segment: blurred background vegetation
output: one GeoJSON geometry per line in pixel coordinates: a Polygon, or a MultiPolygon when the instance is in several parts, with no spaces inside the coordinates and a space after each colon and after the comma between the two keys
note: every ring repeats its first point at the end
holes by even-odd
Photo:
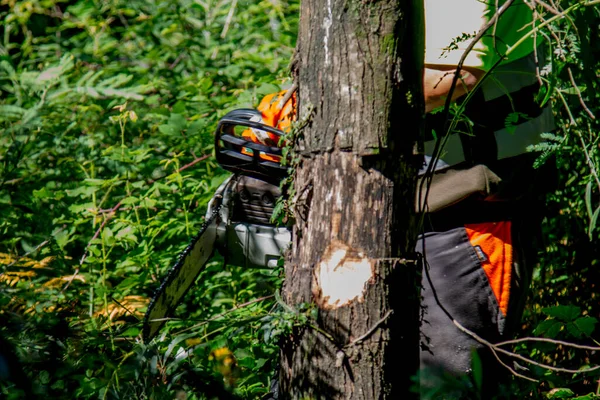
{"type": "MultiPolygon", "coordinates": [[[[274,295],[281,284],[281,271],[246,270],[213,261],[157,339],[146,345],[140,339],[141,318],[157,284],[202,223],[208,199],[227,175],[213,160],[212,134],[219,118],[232,108],[255,107],[262,96],[290,83],[288,66],[296,41],[299,0],[127,0],[0,0],[0,350],[12,366],[19,364],[8,382],[6,364],[0,363],[0,398],[155,398],[261,398],[267,396],[278,357],[277,339],[297,318],[279,307],[274,295]]],[[[598,123],[600,58],[599,6],[554,1],[550,8],[539,4],[539,22],[554,18],[540,33],[548,38],[553,63],[541,72],[547,101],[552,101],[561,126],[541,148],[545,155],[555,155],[560,171],[560,187],[548,200],[548,217],[545,222],[546,251],[541,255],[521,334],[597,346],[600,278],[597,222],[600,206],[598,123]]],[[[514,379],[510,391],[518,398],[597,398],[600,370],[585,374],[554,371],[518,361],[524,373],[540,382],[514,379]]],[[[551,365],[573,369],[590,368],[600,363],[598,352],[544,342],[522,342],[511,347],[517,353],[551,365]]]]}

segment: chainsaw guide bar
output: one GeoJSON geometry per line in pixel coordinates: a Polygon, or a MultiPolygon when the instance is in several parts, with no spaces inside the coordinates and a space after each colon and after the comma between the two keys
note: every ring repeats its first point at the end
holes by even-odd
{"type": "Polygon", "coordinates": [[[222,205],[222,196],[215,196],[215,201],[219,201],[211,216],[205,222],[198,233],[191,241],[185,250],[180,254],[176,263],[169,271],[161,286],[157,289],[150,303],[144,318],[143,327],[143,337],[145,341],[152,339],[168,319],[168,317],[174,310],[194,283],[199,274],[203,271],[208,261],[214,252],[217,233],[217,218],[222,205]]]}

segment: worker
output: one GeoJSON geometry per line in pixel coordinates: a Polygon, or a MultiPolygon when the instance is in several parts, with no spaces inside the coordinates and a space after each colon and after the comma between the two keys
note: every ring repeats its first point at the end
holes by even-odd
{"type": "Polygon", "coordinates": [[[495,343],[512,337],[521,318],[525,293],[529,285],[535,250],[532,243],[539,235],[544,195],[553,185],[553,166],[534,170],[535,153],[528,152],[527,148],[540,142],[540,134],[555,129],[550,105],[542,107],[536,99],[540,86],[539,70],[544,59],[539,46],[541,38],[532,36],[522,40],[533,28],[533,11],[524,0],[515,0],[494,22],[494,17],[506,2],[482,2],[478,0],[425,0],[426,42],[424,84],[425,107],[428,113],[444,105],[450,93],[456,69],[472,39],[483,27],[490,27],[465,57],[451,100],[464,105],[466,120],[447,133],[448,121],[442,113],[427,114],[425,152],[431,156],[436,146],[433,137],[445,137],[446,145],[437,155],[443,160],[429,167],[437,170],[427,200],[418,205],[427,212],[417,248],[425,257],[422,294],[424,314],[422,323],[421,374],[422,398],[465,398],[464,388],[453,393],[446,387],[436,394],[435,388],[445,381],[467,376],[471,373],[474,350],[482,362],[484,399],[495,395],[498,374],[505,370],[480,338],[495,343]],[[467,95],[472,97],[464,104],[467,95]]]}

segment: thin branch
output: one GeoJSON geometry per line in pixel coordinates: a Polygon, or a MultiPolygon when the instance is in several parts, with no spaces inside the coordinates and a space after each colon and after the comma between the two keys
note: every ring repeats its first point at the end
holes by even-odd
{"type": "MultiPolygon", "coordinates": [[[[207,154],[195,159],[189,163],[181,167],[176,172],[180,172],[197,164],[207,159],[212,156],[211,154],[207,154]]],[[[156,179],[149,180],[148,183],[150,184],[155,182],[165,177],[170,175],[171,174],[167,174],[165,175],[160,177],[156,179]]]]}
{"type": "Polygon", "coordinates": [[[132,316],[139,322],[140,320],[135,314],[120,302],[113,297],[115,296],[110,295],[111,300],[115,302],[115,303],[126,311],[132,316]]]}
{"type": "Polygon", "coordinates": [[[570,373],[571,374],[586,373],[594,371],[600,369],[600,364],[585,370],[570,369],[566,368],[556,367],[546,364],[537,362],[533,360],[513,352],[495,347],[496,350],[506,355],[536,366],[553,371],[558,372],[570,373]]]}
{"type": "Polygon", "coordinates": [[[561,14],[560,11],[550,5],[546,3],[541,0],[533,0],[535,3],[541,6],[547,11],[555,15],[559,15],[561,14]]]}
{"type": "Polygon", "coordinates": [[[200,162],[205,160],[211,157],[212,155],[213,154],[209,154],[205,155],[195,159],[191,162],[183,166],[178,169],[178,172],[180,172],[195,165],[200,162]]]}
{"type": "Polygon", "coordinates": [[[506,51],[505,56],[512,54],[522,43],[529,39],[530,36],[535,34],[548,25],[553,22],[563,17],[569,19],[569,14],[575,10],[581,7],[586,7],[598,4],[600,4],[600,0],[588,1],[590,2],[581,1],[569,7],[565,10],[558,14],[546,20],[523,36],[517,41],[506,51]]]}
{"type": "Polygon", "coordinates": [[[349,347],[357,344],[361,342],[371,335],[374,331],[378,329],[381,324],[392,314],[393,314],[393,310],[389,310],[386,314],[369,329],[366,333],[362,335],[358,338],[352,341],[343,347],[349,347]]]}
{"type": "Polygon", "coordinates": [[[169,70],[173,70],[186,55],[186,54],[182,52],[176,58],[169,66],[169,70]]]}
{"type": "Polygon", "coordinates": [[[220,36],[223,40],[226,36],[228,31],[234,15],[235,9],[237,5],[237,0],[233,0],[232,4],[229,11],[223,30],[220,36]]]}
{"type": "MultiPolygon", "coordinates": [[[[207,320],[201,322],[192,326],[179,331],[177,334],[180,334],[207,324],[223,317],[233,312],[251,305],[274,297],[274,295],[269,295],[243,303],[234,307],[230,309],[207,320]]],[[[152,320],[153,322],[157,321],[170,320],[180,320],[173,318],[165,318],[161,319],[156,319],[152,320]]]]}
{"type": "Polygon", "coordinates": [[[582,96],[581,92],[574,79],[571,68],[569,66],[567,69],[569,75],[570,81],[572,85],[575,89],[580,102],[580,103],[590,118],[595,119],[597,119],[596,118],[592,111],[588,108],[583,99],[582,96]]]}
{"type": "Polygon", "coordinates": [[[102,223],[93,236],[88,242],[85,249],[84,253],[81,258],[79,264],[74,273],[64,287],[61,292],[64,292],[70,285],[78,274],[83,263],[87,257],[89,249],[92,243],[100,234],[107,222],[111,219],[114,214],[119,208],[121,204],[120,200],[111,210],[111,211],[104,219],[102,223]]]}
{"type": "Polygon", "coordinates": [[[577,127],[577,123],[566,101],[566,100],[562,94],[561,91],[556,88],[555,89],[555,90],[558,96],[561,100],[569,117],[570,124],[577,127]]]}
{"type": "Polygon", "coordinates": [[[531,359],[501,348],[498,344],[494,344],[482,338],[475,333],[464,327],[457,320],[453,320],[454,325],[460,330],[488,348],[493,352],[498,352],[536,366],[556,372],[561,372],[575,374],[582,373],[586,373],[600,369],[600,364],[585,370],[579,370],[557,367],[535,361],[531,359]]]}
{"type": "MultiPolygon", "coordinates": [[[[587,146],[584,139],[579,130],[576,130],[578,136],[580,140],[586,159],[586,161],[589,167],[599,189],[600,189],[600,179],[598,175],[594,161],[593,161],[591,156],[588,151],[587,146]]],[[[589,130],[589,125],[588,128],[589,130]]]]}
{"type": "Polygon", "coordinates": [[[285,105],[292,97],[298,88],[298,85],[295,81],[290,88],[286,93],[281,100],[279,104],[280,107],[282,110],[285,105]]]}
{"type": "MultiPolygon", "coordinates": [[[[27,252],[21,256],[17,256],[14,261],[7,265],[6,268],[9,268],[14,265],[18,262],[23,258],[27,257],[32,254],[36,252],[41,248],[48,244],[50,242],[50,238],[45,240],[39,244],[33,249],[31,251],[27,252]]],[[[51,237],[59,233],[65,229],[66,229],[66,225],[62,225],[64,226],[50,236],[51,237]]]]}
{"type": "Polygon", "coordinates": [[[496,25],[499,18],[512,4],[515,0],[508,0],[499,8],[497,10],[493,17],[479,30],[462,55],[457,66],[449,92],[447,96],[443,114],[447,115],[455,88],[458,82],[463,65],[468,55],[479,41],[485,34],[489,28],[496,25]]]}
{"type": "MultiPolygon", "coordinates": [[[[335,340],[333,336],[321,328],[317,326],[312,324],[308,324],[309,327],[317,332],[322,334],[323,335],[332,343],[339,349],[340,349],[339,345],[335,340]]],[[[343,350],[339,350],[342,351],[343,353],[343,350]]]]}
{"type": "Polygon", "coordinates": [[[572,343],[553,339],[545,338],[529,337],[525,337],[527,338],[522,338],[500,342],[495,344],[495,346],[499,346],[512,345],[521,343],[534,342],[543,342],[575,348],[585,350],[596,351],[600,351],[600,347],[594,346],[589,346],[572,343]]]}
{"type": "Polygon", "coordinates": [[[518,372],[502,360],[494,349],[490,349],[492,352],[494,356],[499,363],[510,371],[514,376],[527,380],[534,382],[538,382],[539,380],[529,377],[518,372]]]}
{"type": "MultiPolygon", "coordinates": [[[[537,33],[533,39],[534,41],[533,46],[534,52],[533,50],[536,75],[536,78],[541,88],[543,86],[543,82],[541,76],[539,59],[538,52],[537,33]]],[[[535,6],[535,0],[531,0],[531,5],[526,0],[525,2],[530,8],[533,13],[533,27],[535,27],[535,24],[541,17],[538,11],[535,6]]]]}

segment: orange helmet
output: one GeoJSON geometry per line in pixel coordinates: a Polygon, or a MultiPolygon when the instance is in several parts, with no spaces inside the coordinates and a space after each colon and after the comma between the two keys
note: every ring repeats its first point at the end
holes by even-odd
{"type": "MultiPolygon", "coordinates": [[[[259,122],[278,129],[285,132],[289,131],[292,122],[295,118],[296,110],[296,95],[294,92],[284,104],[282,104],[285,98],[287,91],[280,91],[280,92],[267,95],[261,101],[258,108],[261,114],[262,120],[253,122],[259,122]]],[[[255,129],[247,129],[242,133],[242,137],[253,142],[265,144],[272,146],[279,146],[279,137],[271,133],[255,129]]]]}
{"type": "Polygon", "coordinates": [[[284,133],[290,130],[296,114],[296,94],[283,91],[266,96],[262,99],[257,109],[239,109],[230,111],[220,120],[215,133],[215,151],[217,160],[221,166],[228,170],[276,182],[288,174],[288,168],[282,164],[282,150],[284,133]]]}

